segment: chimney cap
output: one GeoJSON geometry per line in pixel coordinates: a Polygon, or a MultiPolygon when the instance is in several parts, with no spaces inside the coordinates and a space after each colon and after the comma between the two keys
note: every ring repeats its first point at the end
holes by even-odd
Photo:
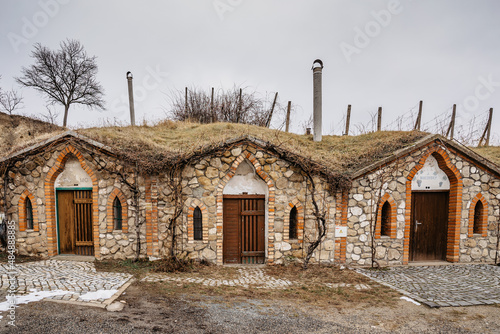
{"type": "Polygon", "coordinates": [[[129,70],[126,74],[127,79],[132,79],[133,77],[131,72],[129,70]]]}
{"type": "Polygon", "coordinates": [[[322,61],[321,59],[317,59],[315,60],[314,61],[311,69],[313,70],[314,69],[316,64],[320,64],[319,65],[321,68],[322,70],[324,66],[322,61]]]}

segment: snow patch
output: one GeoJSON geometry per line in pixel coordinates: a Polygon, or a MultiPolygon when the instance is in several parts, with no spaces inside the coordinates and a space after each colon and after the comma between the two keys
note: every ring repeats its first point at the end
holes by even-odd
{"type": "Polygon", "coordinates": [[[92,292],[88,292],[80,296],[80,300],[81,299],[85,301],[89,301],[103,299],[107,299],[113,296],[119,290],[115,289],[111,289],[113,290],[100,290],[92,292]]]}
{"type": "Polygon", "coordinates": [[[10,305],[13,304],[17,305],[22,304],[27,304],[27,303],[39,301],[45,298],[61,295],[72,294],[72,292],[70,291],[57,290],[51,291],[38,291],[35,289],[30,289],[31,293],[24,295],[15,295],[15,297],[6,297],[7,301],[0,303],[0,312],[4,312],[8,310],[10,305]]]}
{"type": "Polygon", "coordinates": [[[399,298],[413,303],[416,305],[420,305],[422,304],[408,297],[404,296],[399,298]]]}

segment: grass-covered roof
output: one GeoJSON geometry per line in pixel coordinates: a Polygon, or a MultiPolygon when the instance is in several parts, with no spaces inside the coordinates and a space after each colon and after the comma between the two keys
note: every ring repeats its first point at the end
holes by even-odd
{"type": "MultiPolygon", "coordinates": [[[[302,166],[311,165],[313,170],[349,177],[358,173],[368,166],[389,158],[396,152],[411,146],[430,134],[420,132],[384,131],[355,136],[323,136],[322,142],[314,142],[311,135],[299,135],[251,125],[226,123],[200,124],[196,123],[163,121],[153,126],[119,127],[102,127],[76,130],[77,133],[104,145],[120,158],[130,162],[137,161],[148,171],[164,170],[175,164],[184,162],[194,157],[216,153],[248,138],[262,146],[302,166]]],[[[64,133],[62,128],[43,122],[20,116],[10,116],[0,113],[0,158],[4,158],[36,143],[64,133]]],[[[473,149],[496,164],[500,164],[500,147],[495,147],[473,149]]]]}

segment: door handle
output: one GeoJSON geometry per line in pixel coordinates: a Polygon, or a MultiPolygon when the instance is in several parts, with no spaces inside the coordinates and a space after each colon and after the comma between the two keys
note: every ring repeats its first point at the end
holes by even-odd
{"type": "Polygon", "coordinates": [[[419,225],[421,225],[423,224],[417,221],[419,220],[415,220],[415,233],[417,230],[419,225]]]}

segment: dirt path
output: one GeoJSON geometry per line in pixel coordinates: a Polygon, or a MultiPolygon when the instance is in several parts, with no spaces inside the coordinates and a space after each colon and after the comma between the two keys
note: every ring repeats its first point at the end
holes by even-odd
{"type": "Polygon", "coordinates": [[[351,306],[347,303],[340,305],[319,307],[289,299],[283,300],[272,300],[239,296],[210,296],[197,293],[166,295],[156,285],[138,283],[131,286],[119,300],[126,300],[127,304],[123,311],[115,313],[100,309],[47,302],[40,302],[20,306],[17,310],[16,318],[17,328],[9,328],[4,318],[0,324],[0,332],[5,333],[253,333],[387,333],[391,332],[412,333],[498,333],[500,329],[500,306],[485,306],[432,309],[401,300],[392,306],[379,307],[373,306],[351,306]]]}

